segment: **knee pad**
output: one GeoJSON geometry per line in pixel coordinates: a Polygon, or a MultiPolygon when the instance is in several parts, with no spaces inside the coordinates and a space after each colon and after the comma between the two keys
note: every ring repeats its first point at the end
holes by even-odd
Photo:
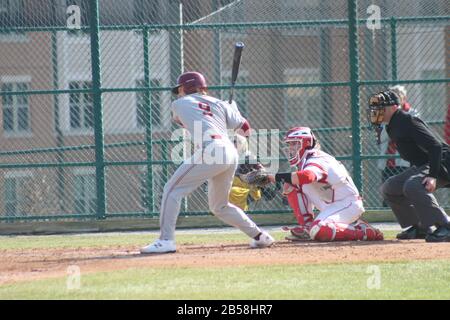
{"type": "Polygon", "coordinates": [[[317,220],[312,223],[310,230],[310,236],[312,240],[321,241],[332,241],[335,239],[336,233],[336,229],[334,225],[333,224],[329,224],[319,220],[317,220]]]}

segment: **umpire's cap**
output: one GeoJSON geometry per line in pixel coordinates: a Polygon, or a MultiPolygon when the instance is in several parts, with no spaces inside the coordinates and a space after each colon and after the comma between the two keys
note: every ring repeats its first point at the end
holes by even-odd
{"type": "Polygon", "coordinates": [[[191,94],[197,92],[197,89],[202,88],[207,88],[206,80],[205,78],[201,73],[197,72],[185,72],[178,77],[177,81],[177,85],[172,88],[172,93],[174,94],[178,94],[179,89],[180,85],[184,87],[184,92],[187,94],[191,94]]]}

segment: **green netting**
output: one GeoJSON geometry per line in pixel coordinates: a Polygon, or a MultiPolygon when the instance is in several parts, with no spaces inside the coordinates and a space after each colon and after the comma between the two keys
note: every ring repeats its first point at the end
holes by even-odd
{"type": "MultiPolygon", "coordinates": [[[[385,209],[379,190],[388,157],[377,143],[374,134],[367,129],[364,110],[368,96],[373,92],[397,84],[405,86],[412,108],[444,139],[449,139],[450,132],[444,132],[450,99],[449,75],[450,39],[450,7],[447,0],[358,0],[321,1],[317,0],[192,0],[186,1],[168,0],[8,0],[0,1],[0,121],[0,219],[48,219],[53,218],[158,215],[163,187],[178,165],[171,160],[172,134],[176,127],[171,123],[170,104],[173,99],[169,89],[182,71],[197,70],[206,75],[212,95],[228,99],[234,42],[243,41],[245,46],[235,93],[237,103],[256,131],[276,129],[282,133],[294,125],[307,125],[314,129],[324,150],[341,159],[362,191],[366,209],[385,209]]],[[[290,211],[277,188],[266,191],[261,201],[250,203],[250,211],[258,213],[290,211]]],[[[183,201],[182,214],[206,214],[208,210],[206,186],[202,187],[183,201]]],[[[439,190],[438,199],[446,207],[450,206],[447,190],[439,190]]],[[[284,159],[279,159],[281,171],[290,169],[284,159]]],[[[270,152],[263,157],[272,157],[274,153],[270,152]]]]}

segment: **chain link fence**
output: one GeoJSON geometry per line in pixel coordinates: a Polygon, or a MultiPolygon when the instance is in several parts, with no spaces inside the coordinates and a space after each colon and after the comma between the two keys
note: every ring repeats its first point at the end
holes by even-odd
{"type": "MultiPolygon", "coordinates": [[[[382,181],[401,162],[394,163],[385,146],[377,144],[374,132],[369,130],[365,118],[365,109],[369,94],[394,85],[404,85],[413,112],[418,113],[442,137],[449,140],[447,117],[450,101],[450,7],[447,0],[339,0],[333,1],[299,0],[129,0],[0,0],[0,83],[1,87],[0,142],[0,221],[32,219],[129,217],[158,215],[163,187],[178,165],[171,160],[171,149],[181,141],[170,139],[176,127],[171,123],[170,104],[173,98],[169,90],[181,72],[191,70],[202,72],[207,78],[211,95],[228,99],[234,42],[241,41],[246,43],[234,95],[239,107],[262,138],[264,130],[279,129],[281,135],[292,126],[305,125],[313,128],[324,150],[338,157],[347,167],[362,192],[366,208],[373,211],[385,208],[378,189],[382,181]]],[[[250,201],[250,213],[291,212],[277,187],[263,191],[261,201],[250,201]]],[[[204,186],[183,200],[181,215],[208,214],[206,187],[204,186]]],[[[438,199],[446,208],[450,205],[447,190],[439,190],[438,199]]],[[[280,171],[290,170],[285,160],[280,158],[280,171]]],[[[279,158],[276,152],[266,155],[268,159],[279,158]]]]}

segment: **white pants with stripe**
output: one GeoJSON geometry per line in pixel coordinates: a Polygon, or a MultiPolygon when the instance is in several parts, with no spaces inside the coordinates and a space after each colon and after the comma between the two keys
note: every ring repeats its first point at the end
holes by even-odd
{"type": "Polygon", "coordinates": [[[214,163],[204,160],[203,150],[198,150],[191,158],[186,160],[175,172],[169,181],[165,185],[162,199],[160,216],[161,240],[175,240],[175,234],[176,222],[179,214],[182,198],[187,196],[200,186],[206,181],[208,181],[208,201],[211,212],[217,217],[224,222],[239,229],[252,238],[256,237],[261,231],[255,223],[239,208],[229,203],[229,195],[232,185],[233,179],[238,162],[238,154],[233,144],[227,139],[220,139],[212,141],[207,150],[214,150],[215,154],[224,155],[214,163]]]}
{"type": "Polygon", "coordinates": [[[357,221],[365,211],[362,200],[361,200],[356,196],[349,196],[343,199],[335,201],[326,205],[322,204],[324,202],[308,185],[304,185],[302,193],[298,193],[299,206],[302,213],[303,212],[312,213],[313,207],[322,207],[322,209],[314,220],[347,224],[351,224],[357,221]]]}
{"type": "Polygon", "coordinates": [[[328,206],[323,210],[319,213],[315,220],[320,220],[320,221],[340,223],[347,224],[351,224],[355,222],[360,218],[364,211],[362,200],[355,199],[354,197],[349,197],[342,200],[336,201],[328,206]]]}

